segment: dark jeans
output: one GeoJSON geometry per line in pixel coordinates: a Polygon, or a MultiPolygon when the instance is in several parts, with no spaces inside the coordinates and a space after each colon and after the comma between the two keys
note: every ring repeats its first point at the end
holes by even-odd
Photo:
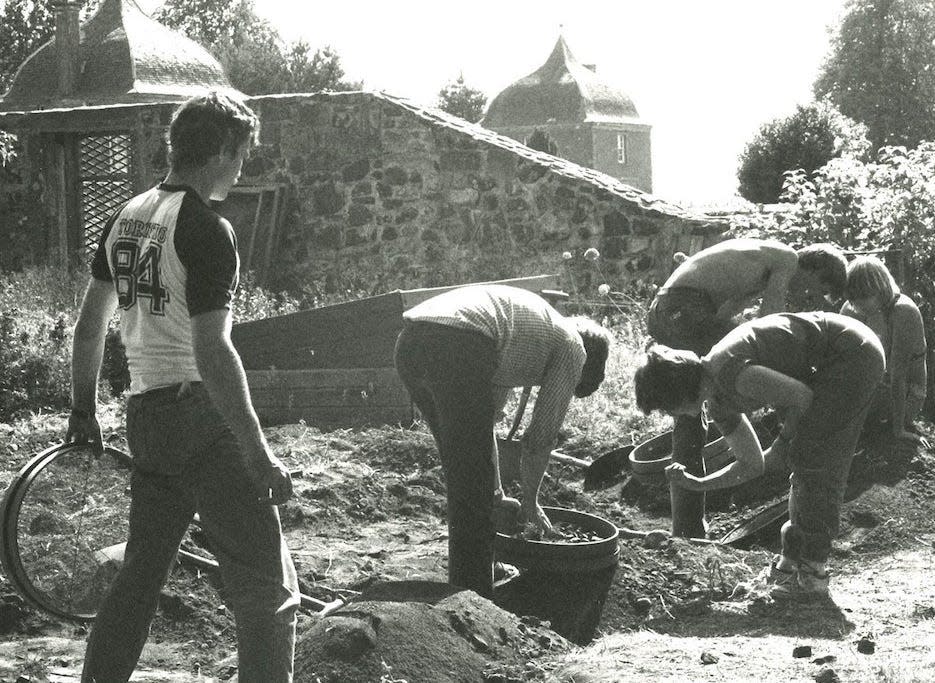
{"type": "Polygon", "coordinates": [[[131,396],[127,408],[127,437],[133,460],[129,533],[124,563],[100,608],[89,637],[82,680],[106,683],[129,680],[144,645],[162,588],[174,561],[181,540],[196,511],[220,566],[225,600],[236,616],[239,680],[243,683],[291,682],[299,591],[295,570],[281,531],[277,508],[257,501],[235,437],[211,403],[202,384],[193,384],[181,393],[178,385],[131,396]]]}
{"type": "Polygon", "coordinates": [[[660,343],[675,349],[692,350],[700,356],[709,352],[714,345],[736,326],[731,321],[718,319],[716,307],[707,293],[689,287],[675,287],[659,293],[651,302],[647,316],[647,327],[651,336],[660,343]]]}
{"type": "Polygon", "coordinates": [[[840,511],[856,446],[864,420],[884,371],[883,351],[876,339],[854,342],[841,336],[842,352],[834,362],[820,369],[810,383],[813,394],[812,405],[800,422],[789,453],[792,470],[789,502],[790,522],[784,530],[782,540],[783,554],[791,559],[825,562],[831,552],[832,539],[838,535],[840,511]]]}
{"type": "Polygon", "coordinates": [[[494,471],[493,467],[495,414],[492,379],[497,366],[495,342],[482,334],[431,323],[407,323],[397,341],[395,356],[396,367],[414,402],[428,423],[436,442],[447,481],[449,545],[449,583],[473,590],[488,599],[493,593],[493,541],[495,534],[493,519],[494,471]]]}

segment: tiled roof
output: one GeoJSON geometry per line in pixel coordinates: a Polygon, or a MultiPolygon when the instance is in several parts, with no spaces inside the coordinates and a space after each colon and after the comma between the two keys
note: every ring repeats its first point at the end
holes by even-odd
{"type": "Polygon", "coordinates": [[[628,185],[609,175],[552,155],[532,149],[513,139],[496,133],[478,124],[473,124],[438,109],[422,107],[407,99],[383,92],[373,93],[328,93],[326,97],[358,97],[362,95],[373,96],[405,109],[430,124],[452,130],[488,144],[503,149],[546,168],[554,174],[568,178],[586,182],[617,197],[624,199],[644,210],[695,222],[699,225],[709,225],[720,232],[724,226],[721,221],[690,210],[628,185]]]}
{"type": "Polygon", "coordinates": [[[554,123],[608,122],[640,122],[639,115],[631,99],[620,89],[607,84],[593,71],[576,60],[564,39],[560,36],[549,58],[538,70],[507,87],[491,101],[482,124],[494,128],[522,125],[538,125],[554,123]]]}
{"type": "Polygon", "coordinates": [[[233,90],[220,64],[201,45],[147,17],[133,0],[105,0],[97,13],[80,27],[79,65],[74,94],[63,100],[59,97],[56,48],[54,38],[42,46],[21,65],[9,90],[0,102],[0,111],[31,110],[89,105],[126,104],[180,100],[208,89],[233,90]]]}

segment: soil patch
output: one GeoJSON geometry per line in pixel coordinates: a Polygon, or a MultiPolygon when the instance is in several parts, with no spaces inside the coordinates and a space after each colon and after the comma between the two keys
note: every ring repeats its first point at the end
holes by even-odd
{"type": "MultiPolygon", "coordinates": [[[[778,531],[769,531],[747,548],[693,544],[661,534],[620,541],[619,561],[604,593],[591,602],[570,590],[588,582],[571,579],[565,590],[558,579],[521,575],[529,588],[521,606],[508,604],[527,620],[506,610],[508,596],[500,590],[496,604],[460,593],[420,601],[403,592],[390,602],[374,596],[378,586],[412,582],[443,583],[448,573],[445,486],[430,435],[396,428],[323,432],[300,424],[266,430],[274,450],[290,468],[304,471],[296,481],[296,496],[280,509],[304,593],[324,600],[360,598],[334,617],[321,619],[308,612],[301,613],[297,669],[304,675],[361,682],[474,680],[604,681],[809,680],[823,667],[791,656],[794,646],[810,643],[816,658],[833,654],[842,680],[913,682],[933,670],[929,638],[935,637],[935,559],[931,519],[935,513],[935,456],[929,447],[911,448],[876,442],[855,463],[839,538],[832,556],[832,604],[778,607],[757,595],[754,580],[778,542],[778,531]],[[555,631],[583,629],[587,614],[593,633],[576,649],[555,631]],[[463,657],[450,667],[469,667],[481,677],[447,678],[447,657],[463,657]],[[877,652],[867,656],[856,651],[858,640],[873,633],[877,652]],[[716,664],[701,661],[705,651],[717,657],[716,664]],[[424,668],[406,673],[424,655],[424,668]],[[336,678],[342,672],[364,678],[336,678]]],[[[141,662],[139,680],[230,680],[236,669],[226,657],[235,652],[233,622],[218,586],[197,570],[178,567],[173,573],[141,662]]],[[[28,674],[35,682],[77,680],[87,627],[53,620],[23,605],[7,582],[0,581],[0,682],[28,674]]],[[[542,504],[594,513],[620,526],[647,531],[668,528],[668,495],[642,485],[624,471],[614,487],[585,492],[582,469],[552,463],[542,491],[542,504]]],[[[0,428],[0,451],[6,456],[0,484],[8,484],[20,465],[65,432],[62,416],[45,417],[0,428]]],[[[733,492],[709,502],[712,538],[781,497],[785,483],[733,492]]],[[[105,428],[118,436],[113,445],[120,447],[119,415],[105,416],[105,428]]],[[[587,459],[594,453],[564,443],[564,452],[587,459]]],[[[932,426],[922,425],[928,441],[935,444],[932,426]]],[[[201,544],[197,536],[189,541],[196,551],[201,544]]]]}
{"type": "Polygon", "coordinates": [[[470,682],[514,679],[523,674],[526,662],[568,651],[572,645],[535,619],[518,617],[469,591],[454,591],[447,584],[427,582],[396,582],[376,586],[347,607],[319,621],[301,635],[296,645],[296,682],[345,683],[351,681],[445,681],[470,682]]]}

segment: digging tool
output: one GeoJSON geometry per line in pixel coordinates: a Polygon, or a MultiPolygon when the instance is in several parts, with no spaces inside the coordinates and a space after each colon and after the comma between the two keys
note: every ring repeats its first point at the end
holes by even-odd
{"type": "MultiPolygon", "coordinates": [[[[302,607],[317,612],[318,616],[324,617],[346,604],[345,600],[338,598],[330,602],[322,601],[304,594],[300,594],[300,603],[302,607]]],[[[180,548],[178,552],[179,563],[205,571],[214,573],[220,569],[216,560],[198,555],[180,548]]],[[[108,562],[118,566],[123,563],[126,549],[126,541],[94,552],[95,559],[102,564],[108,562]]]]}
{"type": "MultiPolygon", "coordinates": [[[[672,537],[671,533],[665,530],[640,531],[623,527],[617,527],[618,535],[623,538],[640,538],[644,539],[654,534],[660,535],[660,538],[671,539],[672,537]]],[[[679,539],[697,545],[721,545],[725,542],[723,540],[700,538],[681,538],[679,539]]]]}
{"type": "MultiPolygon", "coordinates": [[[[557,449],[550,452],[550,459],[560,463],[576,467],[585,470],[584,490],[596,490],[609,487],[615,484],[618,476],[625,468],[628,461],[628,456],[636,445],[628,445],[614,449],[591,460],[580,459],[566,454],[557,449]]],[[[531,390],[528,386],[523,388],[512,424],[505,440],[500,443],[510,443],[521,423],[528,401],[531,390]]]]}
{"type": "MultiPolygon", "coordinates": [[[[307,595],[300,593],[300,605],[305,608],[316,612],[318,617],[325,617],[346,604],[345,600],[338,598],[329,602],[322,601],[307,595]]],[[[217,561],[197,555],[181,549],[178,550],[179,562],[210,572],[216,572],[219,568],[217,561]]]]}

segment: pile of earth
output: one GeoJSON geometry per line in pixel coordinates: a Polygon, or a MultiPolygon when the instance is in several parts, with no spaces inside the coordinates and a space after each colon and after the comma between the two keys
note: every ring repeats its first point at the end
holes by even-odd
{"type": "Polygon", "coordinates": [[[316,622],[299,637],[296,647],[296,683],[345,683],[351,681],[478,681],[527,681],[527,664],[543,657],[567,651],[573,646],[536,618],[518,617],[470,591],[458,590],[445,583],[402,581],[377,585],[346,607],[316,622]]]}

